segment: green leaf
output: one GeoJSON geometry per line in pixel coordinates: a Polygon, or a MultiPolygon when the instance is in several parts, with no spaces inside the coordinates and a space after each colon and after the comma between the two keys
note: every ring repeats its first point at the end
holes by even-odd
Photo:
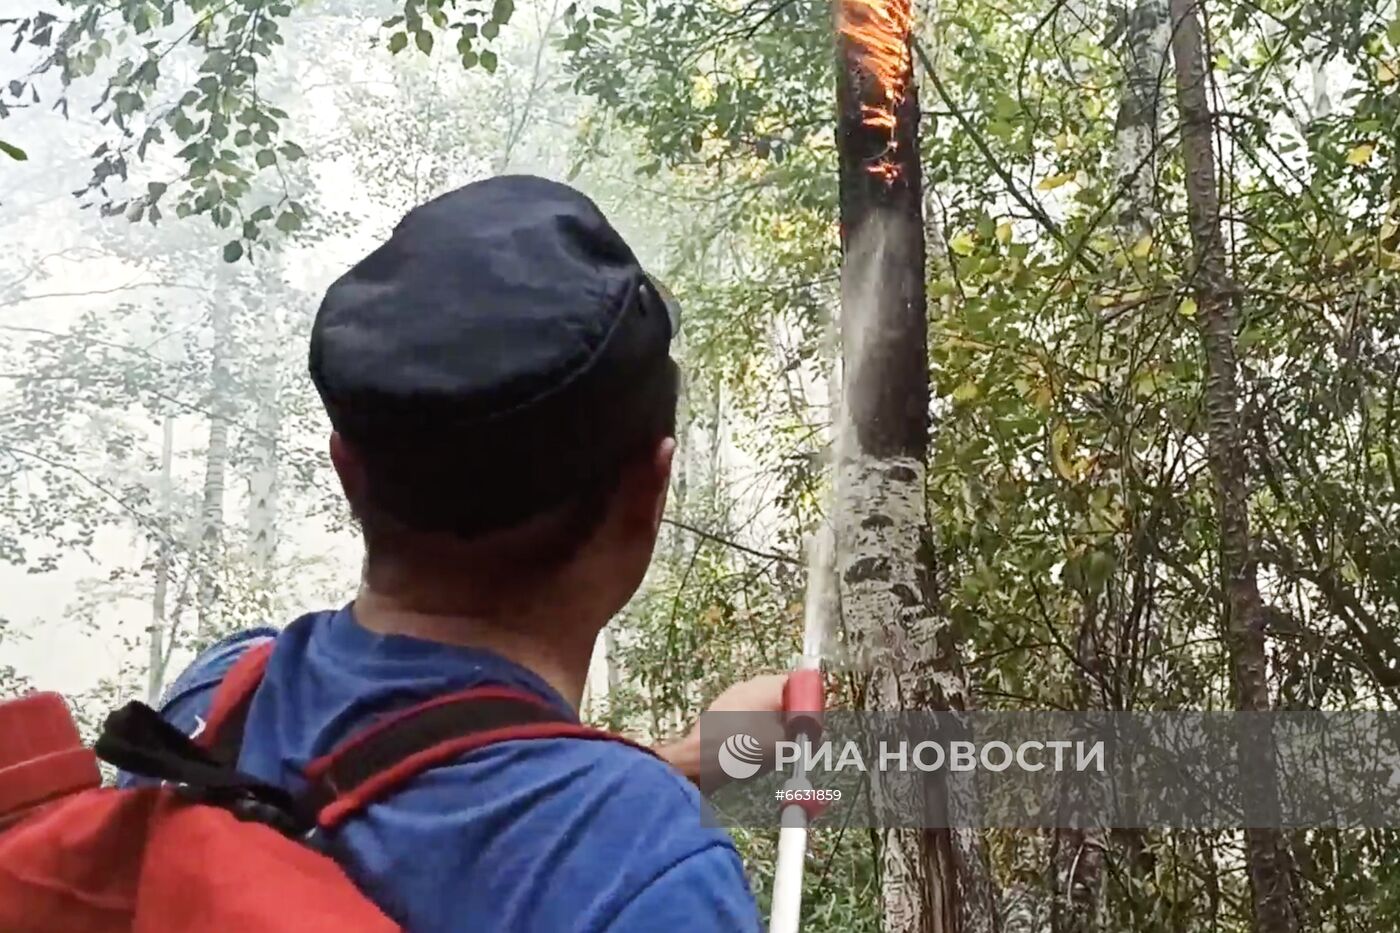
{"type": "Polygon", "coordinates": [[[512,16],[514,11],[514,4],[513,0],[495,0],[492,11],[492,20],[497,23],[503,24],[508,23],[512,16]]]}
{"type": "Polygon", "coordinates": [[[952,393],[952,397],[955,401],[966,402],[976,399],[980,394],[980,387],[974,382],[965,382],[956,387],[952,393]]]}
{"type": "Polygon", "coordinates": [[[396,54],[402,51],[406,47],[408,39],[405,32],[399,32],[390,37],[388,48],[391,54],[396,54]]]}
{"type": "Polygon", "coordinates": [[[238,261],[242,258],[244,250],[242,242],[238,240],[229,241],[224,247],[223,252],[223,258],[226,263],[234,263],[238,261]]]}
{"type": "Polygon", "coordinates": [[[489,49],[481,52],[479,58],[481,67],[489,73],[494,73],[497,68],[498,62],[496,53],[489,49]]]}
{"type": "Polygon", "coordinates": [[[295,143],[289,142],[285,142],[278,150],[288,159],[292,161],[296,161],[305,158],[305,153],[303,149],[295,143]]]}
{"type": "Polygon", "coordinates": [[[481,28],[481,35],[487,39],[495,39],[499,33],[499,26],[495,21],[485,23],[481,28]]]}
{"type": "Polygon", "coordinates": [[[28,158],[27,153],[23,150],[0,139],[0,151],[17,161],[26,161],[28,158]]]}
{"type": "Polygon", "coordinates": [[[434,37],[432,33],[425,30],[417,32],[416,39],[416,44],[419,50],[425,54],[431,54],[434,44],[434,37]]]}
{"type": "Polygon", "coordinates": [[[266,222],[272,218],[273,210],[271,206],[265,205],[253,212],[250,219],[255,222],[266,222]]]}
{"type": "Polygon", "coordinates": [[[301,219],[297,214],[291,211],[284,211],[278,218],[276,222],[276,226],[278,230],[284,233],[290,233],[300,228],[302,224],[301,219]]]}
{"type": "Polygon", "coordinates": [[[265,149],[258,152],[256,158],[256,163],[259,168],[267,168],[273,166],[276,161],[276,154],[271,150],[265,149]]]}

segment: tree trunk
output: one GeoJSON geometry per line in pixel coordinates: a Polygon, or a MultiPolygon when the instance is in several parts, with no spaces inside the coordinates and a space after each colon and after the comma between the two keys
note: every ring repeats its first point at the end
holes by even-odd
{"type": "MultiPolygon", "coordinates": [[[[688,383],[683,380],[679,392],[675,438],[677,443],[675,454],[671,493],[668,505],[669,512],[681,522],[688,522],[688,495],[691,471],[690,464],[693,453],[693,436],[691,390],[688,383]]],[[[688,537],[681,527],[672,526],[669,533],[669,557],[672,571],[678,573],[683,569],[684,552],[688,537]]],[[[677,346],[677,357],[684,359],[684,343],[677,346]]]]}
{"type": "Polygon", "coordinates": [[[722,534],[727,531],[727,500],[722,494],[723,459],[722,454],[723,380],[716,373],[711,389],[706,445],[706,519],[712,530],[722,534]]]}
{"type": "Polygon", "coordinates": [[[1126,196],[1116,221],[1125,247],[1129,248],[1154,231],[1156,216],[1154,201],[1156,190],[1156,152],[1159,136],[1162,93],[1170,26],[1166,0],[1141,0],[1127,14],[1123,40],[1124,76],[1115,131],[1115,171],[1126,196]]]}
{"type": "MultiPolygon", "coordinates": [[[[866,707],[875,711],[963,709],[968,705],[968,689],[948,624],[938,616],[924,494],[929,415],[924,239],[918,140],[919,110],[906,55],[893,135],[867,119],[869,104],[888,99],[860,45],[849,36],[850,19],[842,21],[837,80],[842,252],[841,329],[843,352],[842,418],[835,455],[837,568],[844,623],[871,674],[866,707]]],[[[887,831],[882,852],[883,928],[891,933],[975,933],[997,929],[990,883],[977,836],[969,830],[887,831]]],[[[862,11],[843,7],[840,17],[860,16],[862,11]]]]}
{"type": "MultiPolygon", "coordinates": [[[[1126,15],[1122,43],[1124,68],[1115,133],[1115,171],[1123,200],[1117,216],[1118,237],[1125,251],[1156,232],[1156,168],[1164,72],[1170,32],[1166,0],[1140,0],[1126,15]]],[[[1109,835],[1103,828],[1058,829],[1051,849],[1055,886],[1051,917],[1052,933],[1090,933],[1100,927],[1104,861],[1109,835]]],[[[1126,595],[1134,584],[1148,576],[1137,572],[1135,558],[1125,562],[1120,554],[1118,573],[1127,572],[1127,582],[1111,581],[1105,601],[1095,593],[1083,593],[1076,647],[1078,661],[1074,694],[1076,708],[1085,710],[1105,708],[1102,678],[1109,673],[1103,665],[1105,630],[1133,600],[1126,595]]],[[[1130,315],[1128,340],[1137,345],[1139,317],[1130,315]]],[[[1117,471],[1124,502],[1128,500],[1125,468],[1117,471]]],[[[1132,438],[1123,438],[1124,457],[1133,456],[1132,438]]],[[[1093,818],[1090,805],[1079,817],[1093,818]]]]}
{"type": "Polygon", "coordinates": [[[212,315],[212,336],[208,441],[205,459],[205,474],[198,522],[197,575],[197,637],[202,640],[215,627],[217,592],[216,576],[223,550],[223,510],[229,448],[229,428],[232,380],[228,364],[228,354],[231,349],[231,313],[226,301],[216,297],[212,315]]]}
{"type": "MultiPolygon", "coordinates": [[[[1102,902],[1103,867],[1108,835],[1104,828],[1094,825],[1097,806],[1092,801],[1079,801],[1075,827],[1056,830],[1051,855],[1055,884],[1051,913],[1051,933],[1089,933],[1099,928],[1102,902]]],[[[1075,694],[1076,708],[1084,710],[1103,706],[1096,700],[1102,669],[1100,644],[1099,600],[1096,595],[1085,592],[1083,600],[1076,652],[1078,660],[1075,694]]],[[[1061,798],[1061,813],[1071,813],[1077,802],[1061,798]]]]}
{"type": "MultiPolygon", "coordinates": [[[[1206,58],[1196,0],[1171,0],[1172,39],[1194,261],[1192,276],[1207,367],[1205,398],[1209,464],[1213,476],[1217,503],[1226,636],[1230,651],[1237,710],[1258,713],[1271,709],[1267,683],[1266,650],[1260,619],[1260,601],[1248,512],[1249,489],[1243,445],[1239,427],[1236,348],[1237,314],[1233,284],[1229,281],[1221,222],[1213,141],[1214,116],[1208,100],[1206,58]]],[[[1291,933],[1298,928],[1293,902],[1291,857],[1281,832],[1253,827],[1245,832],[1256,929],[1262,933],[1291,933]]],[[[1252,774],[1263,811],[1276,814],[1278,805],[1269,744],[1242,741],[1240,765],[1252,774]]]]}
{"type": "Polygon", "coordinates": [[[163,419],[161,458],[160,497],[160,520],[152,604],[152,618],[149,637],[147,700],[149,705],[157,706],[163,689],[167,648],[166,642],[167,602],[172,554],[173,466],[174,417],[168,414],[163,419]]]}
{"type": "Polygon", "coordinates": [[[254,442],[254,463],[250,482],[249,523],[250,554],[253,566],[258,601],[269,622],[274,606],[275,581],[274,577],[279,499],[279,466],[278,461],[281,414],[279,396],[278,352],[279,338],[276,315],[264,310],[258,382],[258,409],[254,442]]]}

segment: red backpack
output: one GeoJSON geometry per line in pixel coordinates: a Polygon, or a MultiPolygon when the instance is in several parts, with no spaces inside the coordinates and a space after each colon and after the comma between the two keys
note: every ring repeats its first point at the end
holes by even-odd
{"type": "MultiPolygon", "coordinates": [[[[0,714],[0,932],[13,933],[168,933],[197,930],[212,933],[387,933],[401,929],[360,891],[334,860],[307,844],[424,771],[499,741],[562,736],[627,742],[615,735],[569,722],[538,697],[506,687],[483,687],[446,695],[380,719],[305,768],[307,791],[299,796],[236,771],[245,718],[273,647],[270,643],[247,651],[220,685],[199,740],[191,740],[142,703],[131,703],[110,715],[95,748],[97,756],[125,771],[161,780],[162,786],[136,789],[90,788],[76,747],[44,756],[25,755],[24,730],[11,728],[0,714]],[[8,825],[4,816],[41,799],[40,784],[48,786],[51,801],[8,825]],[[70,793],[52,802],[54,788],[70,793]]],[[[86,770],[95,773],[95,763],[87,752],[86,770]]]]}

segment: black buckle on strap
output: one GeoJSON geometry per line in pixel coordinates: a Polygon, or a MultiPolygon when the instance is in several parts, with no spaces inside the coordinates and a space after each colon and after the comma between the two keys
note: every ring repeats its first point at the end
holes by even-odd
{"type": "Polygon", "coordinates": [[[263,823],[290,837],[303,838],[314,828],[315,819],[289,791],[239,772],[232,762],[219,761],[143,703],[132,702],[110,714],[94,749],[101,759],[125,771],[174,785],[181,797],[224,808],[240,819],[263,823]]]}

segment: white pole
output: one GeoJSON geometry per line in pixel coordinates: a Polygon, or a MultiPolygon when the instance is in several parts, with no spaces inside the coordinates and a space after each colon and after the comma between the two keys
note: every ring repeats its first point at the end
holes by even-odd
{"type": "MultiPolygon", "coordinates": [[[[800,927],[802,894],[808,831],[808,810],[801,804],[783,806],[780,817],[780,830],[771,906],[769,933],[798,933],[800,927]]],[[[834,536],[829,526],[823,525],[809,543],[807,587],[805,609],[803,654],[797,665],[797,671],[820,671],[830,621],[834,614],[834,536]]],[[[810,758],[812,735],[804,729],[798,737],[803,746],[791,776],[784,784],[784,789],[810,796],[812,786],[806,772],[806,765],[810,758]]],[[[819,694],[813,708],[820,711],[821,703],[819,694]]],[[[799,711],[806,711],[810,707],[798,706],[799,711]]]]}
{"type": "Polygon", "coordinates": [[[802,806],[788,806],[782,813],[773,891],[769,933],[798,933],[799,929],[807,835],[807,818],[802,806]]]}

